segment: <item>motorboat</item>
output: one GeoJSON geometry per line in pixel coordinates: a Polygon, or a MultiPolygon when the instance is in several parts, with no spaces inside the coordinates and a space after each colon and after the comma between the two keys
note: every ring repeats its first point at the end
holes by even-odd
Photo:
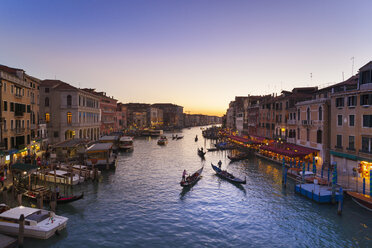
{"type": "Polygon", "coordinates": [[[124,136],[120,138],[119,143],[119,149],[126,151],[133,150],[133,138],[129,136],[124,136]]]}
{"type": "Polygon", "coordinates": [[[169,142],[168,141],[166,136],[161,136],[159,140],[157,142],[158,145],[165,145],[169,142]]]}
{"type": "Polygon", "coordinates": [[[25,218],[24,231],[24,235],[25,237],[41,239],[48,239],[56,233],[66,228],[68,218],[61,216],[57,215],[53,212],[42,209],[32,208],[21,206],[4,211],[0,215],[0,232],[5,234],[17,236],[19,233],[19,220],[22,214],[25,218]]]}

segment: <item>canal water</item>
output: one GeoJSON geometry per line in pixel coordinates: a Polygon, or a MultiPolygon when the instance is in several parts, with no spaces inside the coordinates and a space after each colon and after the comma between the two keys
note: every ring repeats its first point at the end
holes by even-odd
{"type": "MultiPolygon", "coordinates": [[[[197,147],[209,148],[212,142],[203,138],[199,127],[181,130],[184,139],[178,140],[169,139],[167,146],[157,146],[157,139],[136,139],[134,143],[134,152],[120,155],[116,171],[104,173],[99,183],[85,183],[74,188],[74,193],[84,192],[84,199],[70,204],[58,207],[57,214],[69,217],[68,228],[59,235],[47,240],[36,240],[26,239],[24,247],[249,247],[372,247],[372,213],[361,208],[349,199],[345,200],[343,215],[338,217],[336,205],[320,205],[294,193],[294,184],[290,180],[286,189],[281,188],[281,167],[270,162],[254,157],[241,162],[229,163],[226,152],[207,152],[205,162],[197,156],[197,147]],[[247,185],[237,186],[217,177],[209,164],[223,161],[222,166],[235,175],[247,179],[247,185]],[[190,191],[183,191],[179,184],[183,170],[193,172],[204,166],[203,177],[190,191]],[[199,136],[199,142],[194,141],[195,134],[199,136]]],[[[167,133],[168,138],[173,134],[167,133]]]]}

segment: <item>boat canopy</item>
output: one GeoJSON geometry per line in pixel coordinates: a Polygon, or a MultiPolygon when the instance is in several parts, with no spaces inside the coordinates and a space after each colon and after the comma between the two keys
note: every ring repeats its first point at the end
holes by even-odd
{"type": "Polygon", "coordinates": [[[18,220],[22,214],[23,214],[25,218],[28,216],[33,214],[41,210],[39,209],[32,208],[21,206],[19,206],[11,209],[0,214],[0,217],[10,218],[12,219],[16,219],[18,220]]]}
{"type": "Polygon", "coordinates": [[[123,142],[129,141],[133,141],[133,138],[128,136],[124,136],[120,138],[120,141],[123,142]]]}
{"type": "Polygon", "coordinates": [[[115,136],[104,136],[99,139],[99,141],[105,141],[103,142],[110,141],[117,141],[119,140],[119,136],[113,135],[115,136]]]}
{"type": "Polygon", "coordinates": [[[90,153],[94,152],[98,152],[107,151],[112,149],[113,143],[98,143],[94,144],[87,149],[86,152],[90,153]]]}
{"type": "Polygon", "coordinates": [[[319,152],[319,150],[288,143],[273,143],[268,145],[264,145],[260,147],[260,150],[268,151],[280,154],[281,155],[291,157],[293,158],[298,157],[303,157],[310,154],[314,153],[319,152]]]}

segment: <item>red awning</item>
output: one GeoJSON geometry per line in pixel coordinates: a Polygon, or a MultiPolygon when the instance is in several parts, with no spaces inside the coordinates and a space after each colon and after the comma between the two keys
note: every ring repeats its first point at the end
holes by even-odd
{"type": "Polygon", "coordinates": [[[273,152],[282,155],[290,157],[303,157],[312,153],[318,152],[319,150],[288,143],[271,143],[273,144],[261,146],[260,149],[273,152]]]}

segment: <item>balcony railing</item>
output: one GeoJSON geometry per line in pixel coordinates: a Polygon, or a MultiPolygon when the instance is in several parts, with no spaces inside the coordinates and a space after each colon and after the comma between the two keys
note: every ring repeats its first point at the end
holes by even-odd
{"type": "Polygon", "coordinates": [[[25,128],[15,128],[11,130],[17,135],[20,134],[23,134],[25,132],[25,128]]]}
{"type": "Polygon", "coordinates": [[[296,120],[295,120],[291,119],[293,120],[288,120],[288,125],[296,125],[296,120]]]}
{"type": "Polygon", "coordinates": [[[302,120],[302,125],[308,126],[313,124],[312,121],[313,120],[302,120]]]}

